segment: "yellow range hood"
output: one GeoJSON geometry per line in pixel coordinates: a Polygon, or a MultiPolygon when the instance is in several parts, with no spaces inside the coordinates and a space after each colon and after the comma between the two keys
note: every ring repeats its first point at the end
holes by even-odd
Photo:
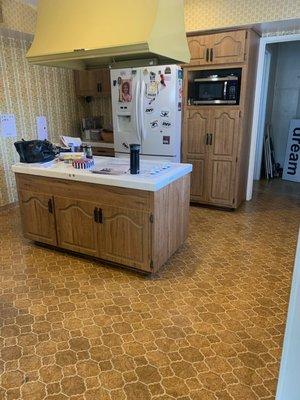
{"type": "Polygon", "coordinates": [[[63,67],[75,69],[86,69],[126,61],[134,67],[135,60],[156,58],[159,64],[166,63],[189,63],[190,55],[185,34],[183,0],[38,0],[37,23],[34,41],[26,56],[29,61],[34,64],[63,67]]]}

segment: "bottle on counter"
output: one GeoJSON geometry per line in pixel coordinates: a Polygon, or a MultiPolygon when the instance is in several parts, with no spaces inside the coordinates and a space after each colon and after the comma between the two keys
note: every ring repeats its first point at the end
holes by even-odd
{"type": "Polygon", "coordinates": [[[84,153],[86,158],[91,159],[93,158],[92,149],[91,145],[85,145],[83,148],[84,153]]]}
{"type": "Polygon", "coordinates": [[[140,145],[138,144],[130,144],[130,174],[139,174],[140,172],[140,145]]]}

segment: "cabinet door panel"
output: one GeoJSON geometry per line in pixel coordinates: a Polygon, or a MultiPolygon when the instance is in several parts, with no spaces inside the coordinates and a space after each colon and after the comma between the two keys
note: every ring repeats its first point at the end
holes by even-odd
{"type": "Polygon", "coordinates": [[[199,36],[192,36],[187,38],[188,44],[190,51],[191,57],[190,64],[204,65],[209,63],[208,54],[209,47],[210,43],[210,35],[201,35],[199,36]]]}
{"type": "Polygon", "coordinates": [[[57,245],[56,234],[55,219],[54,214],[53,199],[51,195],[22,190],[19,193],[19,202],[24,236],[32,240],[53,245],[57,245]]]}
{"type": "Polygon", "coordinates": [[[209,148],[209,178],[208,201],[218,203],[216,204],[232,205],[233,201],[235,177],[236,161],[239,125],[239,110],[229,110],[225,108],[218,108],[211,112],[211,122],[212,142],[209,148]]]}
{"type": "Polygon", "coordinates": [[[79,252],[90,255],[97,256],[97,224],[94,220],[94,211],[97,206],[95,203],[84,201],[78,201],[74,199],[55,197],[55,206],[57,223],[58,243],[59,246],[70,250],[79,252]]]}
{"type": "Polygon", "coordinates": [[[95,80],[97,84],[97,91],[96,96],[99,97],[106,96],[111,94],[110,79],[110,71],[107,67],[102,69],[96,70],[94,72],[95,76],[95,80]]]}
{"type": "Polygon", "coordinates": [[[186,121],[186,153],[189,155],[194,155],[204,156],[206,152],[206,138],[209,131],[209,111],[206,109],[199,109],[197,110],[192,110],[188,111],[186,121]]]}
{"type": "Polygon", "coordinates": [[[191,186],[190,191],[192,200],[195,199],[193,200],[205,201],[205,181],[206,163],[205,159],[197,159],[187,158],[187,162],[192,164],[193,166],[193,170],[191,176],[191,186]]]}
{"type": "Polygon", "coordinates": [[[96,95],[97,91],[97,88],[94,71],[86,70],[82,70],[78,71],[74,71],[76,96],[92,96],[96,95]]]}
{"type": "Polygon", "coordinates": [[[99,256],[104,259],[148,271],[150,270],[150,225],[149,214],[141,211],[110,207],[105,207],[102,209],[103,223],[99,225],[99,242],[100,252],[99,256]]]}
{"type": "Polygon", "coordinates": [[[218,64],[240,62],[244,62],[245,52],[246,31],[234,31],[232,32],[228,32],[211,35],[211,46],[213,53],[212,64],[218,64]]]}

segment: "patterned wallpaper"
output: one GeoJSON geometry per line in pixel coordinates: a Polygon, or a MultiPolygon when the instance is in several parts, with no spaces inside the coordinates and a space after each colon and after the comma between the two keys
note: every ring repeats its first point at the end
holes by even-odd
{"type": "MultiPolygon", "coordinates": [[[[46,116],[47,120],[49,139],[57,143],[60,134],[73,135],[78,135],[78,109],[74,86],[73,72],[69,70],[29,65],[25,58],[26,51],[30,45],[28,41],[0,35],[0,113],[8,113],[15,114],[17,126],[18,138],[32,139],[37,137],[35,121],[36,117],[41,115],[46,116]]],[[[17,200],[14,177],[10,166],[19,159],[13,145],[14,139],[8,138],[0,138],[0,206],[17,200]]]]}
{"type": "Polygon", "coordinates": [[[295,18],[300,18],[300,0],[209,0],[185,0],[185,22],[187,31],[207,30],[212,29],[234,26],[252,24],[261,22],[281,20],[295,18]]]}
{"type": "Polygon", "coordinates": [[[3,25],[5,28],[9,28],[19,32],[28,33],[33,34],[35,30],[36,18],[36,11],[34,8],[27,5],[17,0],[2,0],[2,4],[3,18],[4,22],[3,25]]]}

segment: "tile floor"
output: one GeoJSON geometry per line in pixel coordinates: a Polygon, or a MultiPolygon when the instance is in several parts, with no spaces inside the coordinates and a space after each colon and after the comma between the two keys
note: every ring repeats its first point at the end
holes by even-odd
{"type": "Polygon", "coordinates": [[[0,212],[0,260],[1,272],[0,299],[1,399],[46,400],[124,400],[172,399],[185,400],[231,400],[274,399],[284,329],[300,212],[300,196],[295,192],[285,196],[280,189],[260,185],[253,201],[244,205],[235,213],[195,207],[191,207],[191,223],[189,239],[156,277],[144,277],[129,271],[106,266],[99,263],[36,246],[21,237],[18,209],[0,212]]]}

